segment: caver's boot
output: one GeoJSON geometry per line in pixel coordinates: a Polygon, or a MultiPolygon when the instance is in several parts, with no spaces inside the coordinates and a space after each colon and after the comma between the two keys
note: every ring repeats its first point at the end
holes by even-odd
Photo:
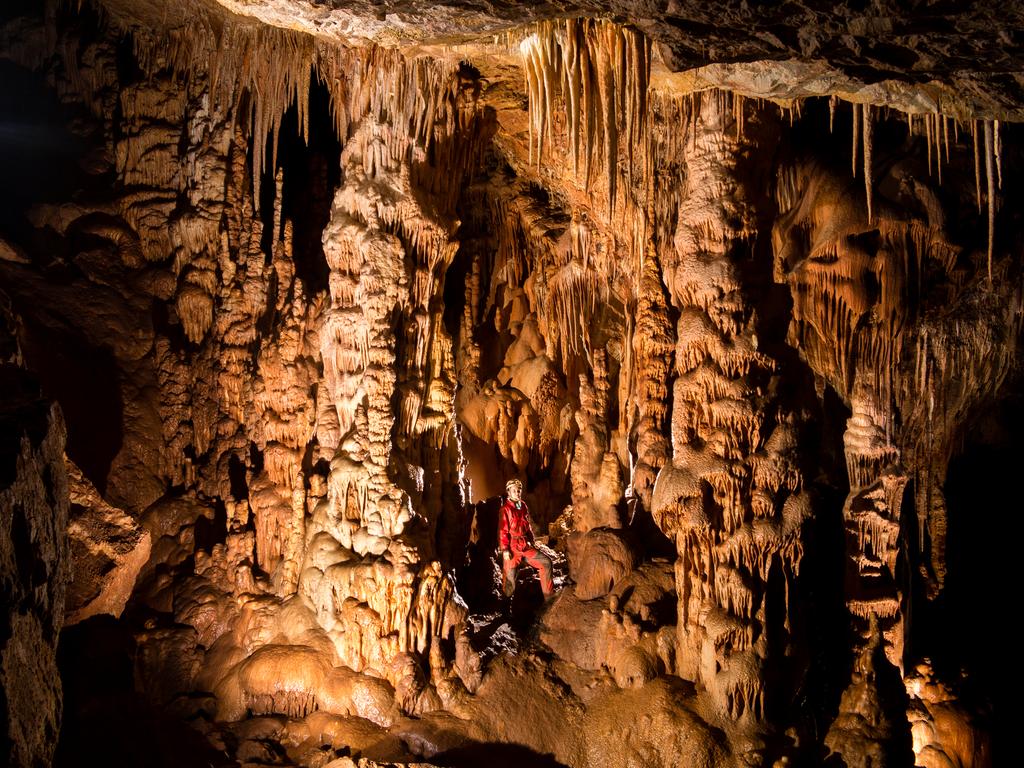
{"type": "Polygon", "coordinates": [[[516,586],[516,574],[515,569],[507,567],[503,560],[502,567],[502,593],[509,601],[513,598],[516,586]]]}

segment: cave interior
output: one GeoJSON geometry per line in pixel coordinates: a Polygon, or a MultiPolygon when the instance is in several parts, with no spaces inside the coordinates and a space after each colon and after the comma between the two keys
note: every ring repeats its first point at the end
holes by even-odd
{"type": "Polygon", "coordinates": [[[996,702],[1006,607],[994,597],[1022,533],[1014,476],[1024,464],[1024,369],[1018,356],[1024,311],[1024,152],[1016,140],[1024,111],[1024,9],[968,3],[886,4],[609,3],[525,4],[255,0],[18,2],[0,8],[0,547],[5,606],[0,613],[0,756],[11,766],[573,766],[780,766],[987,768],[1011,736],[996,702]],[[511,479],[520,481],[538,553],[550,562],[555,593],[543,593],[540,570],[513,564],[509,597],[500,542],[511,479]],[[992,543],[991,520],[1011,526],[992,543]]]}

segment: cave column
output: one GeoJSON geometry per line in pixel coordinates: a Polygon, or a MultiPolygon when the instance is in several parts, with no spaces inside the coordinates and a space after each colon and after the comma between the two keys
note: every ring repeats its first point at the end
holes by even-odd
{"type": "Polygon", "coordinates": [[[370,666],[382,672],[396,652],[409,647],[405,624],[412,598],[415,556],[411,553],[398,566],[386,553],[411,517],[411,506],[388,476],[395,419],[391,406],[395,390],[396,339],[392,321],[396,307],[408,301],[408,280],[405,269],[405,252],[398,238],[385,231],[374,207],[359,209],[358,187],[369,182],[376,170],[373,162],[387,162],[385,128],[369,117],[360,123],[342,154],[345,183],[337,192],[322,240],[329,268],[330,303],[319,340],[325,372],[319,388],[320,420],[318,431],[321,450],[330,463],[327,499],[313,512],[312,539],[339,550],[336,557],[317,562],[317,568],[305,574],[299,588],[316,607],[322,624],[335,627],[338,618],[349,627],[334,637],[341,658],[356,670],[370,666]]]}
{"type": "Polygon", "coordinates": [[[872,386],[873,374],[858,371],[855,376],[851,400],[852,412],[844,436],[844,449],[850,485],[850,491],[843,508],[846,549],[846,604],[865,648],[871,639],[872,615],[884,640],[882,646],[890,662],[899,669],[903,669],[904,599],[897,572],[897,560],[901,546],[901,508],[908,479],[900,464],[900,453],[886,433],[886,421],[892,417],[879,401],[879,387],[872,386]]]}
{"type": "Polygon", "coordinates": [[[635,440],[635,462],[630,483],[633,492],[645,509],[650,509],[654,483],[659,470],[668,460],[671,450],[667,432],[669,389],[674,347],[665,291],[661,279],[661,265],[654,248],[643,259],[636,311],[636,329],[632,339],[633,358],[632,402],[636,408],[630,436],[631,441],[635,440]]]}
{"type": "Polygon", "coordinates": [[[451,610],[454,585],[437,558],[440,518],[463,503],[458,488],[462,458],[454,429],[454,358],[443,320],[443,281],[457,249],[452,212],[454,194],[468,168],[476,141],[487,136],[476,116],[475,100],[462,100],[457,73],[395,58],[387,81],[402,85],[353,125],[341,157],[343,185],[337,190],[322,240],[329,271],[329,301],[319,339],[324,372],[318,388],[318,440],[322,457],[329,461],[326,499],[317,504],[307,528],[310,555],[300,577],[300,592],[315,609],[322,626],[328,628],[343,663],[357,670],[374,669],[396,684],[421,666],[410,655],[427,655],[440,633],[458,623],[451,610]]]}
{"type": "Polygon", "coordinates": [[[662,530],[677,543],[676,577],[678,600],[678,673],[703,685],[722,716],[759,722],[765,717],[767,659],[786,650],[770,644],[768,632],[786,634],[789,629],[789,593],[802,556],[801,525],[810,512],[795,461],[796,435],[793,419],[779,410],[765,394],[775,363],[757,349],[756,316],[741,281],[740,264],[748,258],[756,219],[736,163],[747,140],[735,136],[731,113],[722,97],[712,94],[696,101],[692,131],[683,151],[688,179],[680,196],[674,252],[666,258],[666,284],[673,304],[679,311],[673,389],[671,462],[660,470],[653,494],[653,513],[662,530]],[[782,615],[769,615],[769,604],[784,603],[782,615]],[[782,600],[769,600],[769,589],[785,592],[782,600]]]}

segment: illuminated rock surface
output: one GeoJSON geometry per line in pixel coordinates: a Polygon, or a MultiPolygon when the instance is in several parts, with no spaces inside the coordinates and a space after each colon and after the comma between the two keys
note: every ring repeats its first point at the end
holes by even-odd
{"type": "Polygon", "coordinates": [[[17,4],[0,12],[1,153],[7,171],[0,216],[0,567],[7,599],[0,625],[0,700],[8,725],[2,752],[11,765],[466,765],[637,766],[852,765],[988,766],[1007,729],[993,706],[1005,610],[995,570],[1019,539],[1018,507],[999,502],[1014,490],[1024,418],[1018,348],[1024,311],[1020,242],[1021,11],[973,4],[947,13],[792,3],[785,12],[737,3],[596,6],[193,0],[172,4],[100,0],[99,5],[17,4]],[[544,604],[534,572],[522,568],[512,600],[499,597],[498,498],[510,477],[521,479],[540,547],[553,559],[558,595],[544,604]]]}

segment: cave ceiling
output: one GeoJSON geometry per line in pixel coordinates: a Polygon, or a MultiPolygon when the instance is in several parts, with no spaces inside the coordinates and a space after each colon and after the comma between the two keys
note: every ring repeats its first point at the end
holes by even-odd
{"type": "Polygon", "coordinates": [[[810,2],[670,2],[554,3],[310,2],[306,0],[189,0],[177,3],[102,0],[101,5],[123,26],[165,30],[181,29],[204,15],[213,27],[228,16],[309,34],[348,46],[369,42],[405,50],[465,56],[484,69],[489,61],[504,61],[508,44],[535,22],[578,17],[605,18],[636,27],[654,42],[653,84],[681,94],[711,87],[724,87],[747,96],[783,100],[829,95],[920,114],[937,112],[961,118],[1020,119],[1024,114],[1024,10],[1019,5],[978,2],[876,2],[854,3],[810,2]]]}

